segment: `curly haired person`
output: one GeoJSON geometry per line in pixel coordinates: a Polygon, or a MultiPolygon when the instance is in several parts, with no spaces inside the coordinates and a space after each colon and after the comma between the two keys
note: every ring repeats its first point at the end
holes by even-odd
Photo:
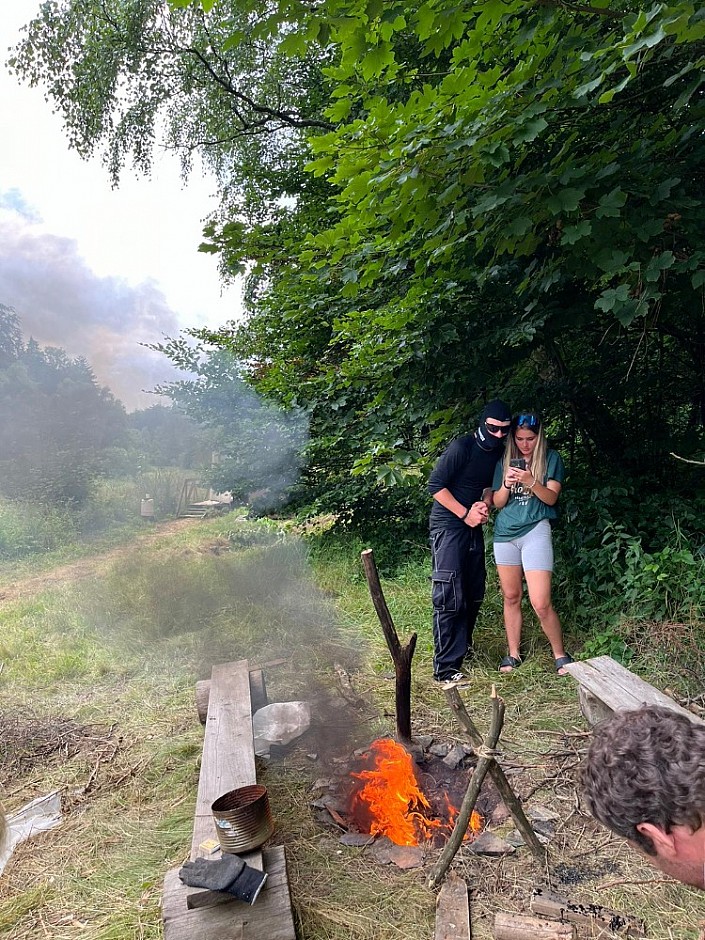
{"type": "Polygon", "coordinates": [[[588,754],[581,771],[583,793],[592,815],[605,826],[630,841],[635,848],[646,854],[659,869],[686,884],[705,890],[705,725],[665,707],[649,706],[633,711],[618,712],[613,718],[596,726],[588,754]]]}

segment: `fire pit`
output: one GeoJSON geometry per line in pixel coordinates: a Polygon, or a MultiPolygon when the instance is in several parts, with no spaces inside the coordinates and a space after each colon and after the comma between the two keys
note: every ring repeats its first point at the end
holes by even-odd
{"type": "MultiPolygon", "coordinates": [[[[338,826],[348,832],[371,836],[385,836],[398,846],[443,845],[450,834],[472,769],[468,767],[450,767],[441,757],[424,750],[421,756],[422,766],[418,765],[404,746],[389,738],[374,740],[363,752],[356,752],[352,767],[335,788],[341,795],[340,802],[325,801],[326,810],[338,826]]],[[[470,840],[483,829],[484,819],[480,812],[473,812],[465,839],[470,840]]],[[[490,813],[500,799],[493,789],[488,787],[480,806],[484,813],[490,813]]]]}

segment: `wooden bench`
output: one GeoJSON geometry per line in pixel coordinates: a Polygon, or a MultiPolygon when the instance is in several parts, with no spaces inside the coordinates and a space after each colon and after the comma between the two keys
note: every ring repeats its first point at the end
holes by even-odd
{"type": "MultiPolygon", "coordinates": [[[[258,850],[242,856],[250,866],[266,870],[268,878],[255,904],[251,906],[226,894],[184,886],[178,876],[178,869],[173,869],[165,876],[162,907],[165,940],[296,940],[289,892],[284,848],[276,847],[264,851],[258,850]]],[[[257,783],[253,738],[250,671],[246,660],[213,666],[209,690],[204,742],[194,822],[190,860],[201,856],[217,859],[221,851],[211,852],[208,844],[217,838],[211,807],[214,800],[230,790],[257,783]]],[[[264,685],[256,671],[252,683],[259,694],[264,685]]]]}
{"type": "Polygon", "coordinates": [[[588,723],[592,725],[611,716],[618,710],[635,710],[644,705],[660,705],[687,716],[692,722],[703,723],[702,719],[680,706],[671,698],[634,674],[609,656],[600,656],[587,660],[569,664],[564,668],[579,684],[578,694],[581,710],[588,723]]]}

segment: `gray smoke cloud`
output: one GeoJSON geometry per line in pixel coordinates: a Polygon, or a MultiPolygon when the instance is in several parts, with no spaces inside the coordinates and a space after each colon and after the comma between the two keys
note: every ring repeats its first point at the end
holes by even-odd
{"type": "Polygon", "coordinates": [[[75,240],[47,233],[37,226],[38,217],[16,189],[0,194],[0,303],[13,308],[19,316],[25,338],[33,337],[41,345],[60,346],[72,357],[84,357],[93,369],[100,384],[107,385],[129,410],[156,404],[161,399],[147,393],[158,383],[172,380],[180,375],[164,356],[140,344],[160,342],[165,335],[174,335],[180,330],[177,318],[157,284],[148,280],[135,285],[117,276],[100,276],[91,270],[81,256],[75,240]]]}

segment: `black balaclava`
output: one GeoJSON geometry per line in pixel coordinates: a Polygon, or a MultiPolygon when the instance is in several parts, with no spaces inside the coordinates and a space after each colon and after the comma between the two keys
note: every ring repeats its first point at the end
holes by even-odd
{"type": "Polygon", "coordinates": [[[482,413],[479,426],[475,434],[475,439],[477,443],[483,450],[488,451],[503,448],[506,437],[499,438],[489,433],[486,423],[486,419],[491,419],[498,422],[511,421],[511,412],[506,403],[499,399],[495,399],[488,403],[485,407],[482,413]]]}

